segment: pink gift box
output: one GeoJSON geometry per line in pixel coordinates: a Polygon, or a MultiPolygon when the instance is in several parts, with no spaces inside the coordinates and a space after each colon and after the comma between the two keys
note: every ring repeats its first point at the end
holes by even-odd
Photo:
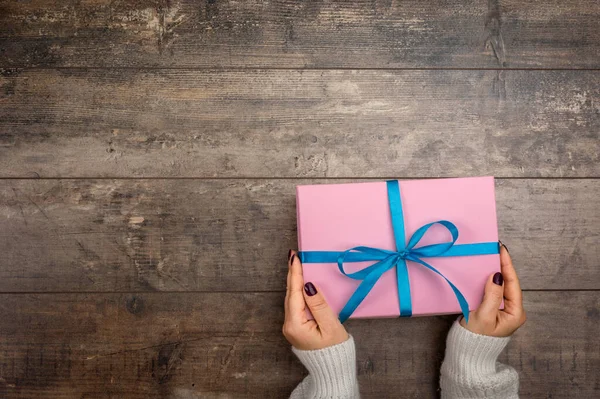
{"type": "MultiPolygon", "coordinates": [[[[364,183],[308,185],[297,187],[298,251],[345,251],[356,246],[366,246],[396,251],[386,182],[368,182],[364,183]]],[[[460,232],[456,244],[498,242],[494,184],[494,177],[460,178],[399,181],[407,242],[417,229],[426,224],[440,220],[447,220],[455,224],[460,232]]],[[[491,274],[500,270],[499,254],[486,255],[426,258],[427,262],[447,277],[463,294],[472,310],[477,308],[481,302],[486,281],[491,274]]],[[[451,288],[443,278],[418,263],[407,260],[413,316],[461,313],[460,306],[451,288]]],[[[303,263],[304,282],[313,282],[325,296],[330,305],[338,314],[361,282],[342,275],[336,263],[303,263]]],[[[354,312],[350,318],[367,318],[398,317],[400,314],[396,266],[383,274],[372,290],[354,312]]],[[[451,241],[450,232],[436,224],[422,238],[417,247],[451,241]]],[[[375,262],[344,263],[347,273],[365,268],[375,262]]]]}

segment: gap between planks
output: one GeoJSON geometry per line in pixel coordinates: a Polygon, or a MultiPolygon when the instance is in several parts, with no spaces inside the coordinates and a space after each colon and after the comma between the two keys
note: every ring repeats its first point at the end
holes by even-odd
{"type": "MultiPolygon", "coordinates": [[[[397,180],[421,180],[438,179],[461,178],[483,176],[481,175],[470,175],[468,176],[414,177],[391,176],[367,177],[353,176],[355,177],[342,176],[328,177],[324,176],[310,177],[306,176],[290,177],[285,177],[279,176],[275,177],[263,176],[240,177],[234,176],[212,177],[179,176],[169,177],[149,176],[145,177],[126,176],[114,177],[69,177],[59,177],[55,176],[49,177],[21,176],[0,177],[0,181],[5,180],[202,180],[206,181],[229,180],[330,180],[386,180],[392,179],[397,180]]],[[[600,176],[585,176],[563,177],[556,176],[536,177],[531,176],[517,177],[493,176],[497,180],[591,180],[600,179],[600,176]]]]}
{"type": "MultiPolygon", "coordinates": [[[[104,295],[127,294],[137,295],[150,294],[207,294],[245,294],[252,293],[261,294],[286,293],[285,289],[280,290],[263,290],[241,291],[226,291],[222,290],[206,291],[202,290],[182,291],[104,291],[12,291],[0,292],[0,296],[5,295],[104,295]]],[[[568,289],[522,289],[522,292],[600,292],[600,289],[568,289]]]]}
{"type": "Polygon", "coordinates": [[[578,68],[556,67],[542,68],[512,67],[335,67],[331,68],[327,67],[237,67],[230,66],[224,67],[213,66],[208,67],[193,67],[187,66],[183,67],[121,66],[112,67],[92,66],[8,66],[4,67],[0,64],[0,71],[21,70],[35,71],[36,70],[77,70],[81,71],[96,70],[128,70],[151,71],[161,70],[170,71],[218,71],[223,72],[234,71],[300,71],[600,71],[600,68],[578,68]]]}

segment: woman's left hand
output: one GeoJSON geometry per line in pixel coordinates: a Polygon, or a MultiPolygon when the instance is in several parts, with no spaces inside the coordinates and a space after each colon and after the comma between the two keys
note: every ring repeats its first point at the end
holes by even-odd
{"type": "Polygon", "coordinates": [[[304,284],[302,268],[302,264],[294,251],[290,251],[290,256],[288,263],[287,291],[285,299],[285,319],[283,327],[283,334],[294,347],[301,350],[312,350],[321,349],[345,342],[350,337],[336,315],[328,305],[322,293],[310,282],[304,284]],[[307,306],[315,320],[308,320],[306,312],[307,306]]]}

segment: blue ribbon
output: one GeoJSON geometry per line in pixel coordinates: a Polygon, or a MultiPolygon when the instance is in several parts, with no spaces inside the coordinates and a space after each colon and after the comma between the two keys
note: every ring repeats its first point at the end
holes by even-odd
{"type": "Polygon", "coordinates": [[[469,306],[464,296],[453,283],[434,267],[422,260],[422,258],[499,254],[499,246],[497,242],[490,242],[467,244],[455,244],[459,234],[458,228],[451,222],[442,220],[426,224],[419,228],[410,238],[406,245],[405,228],[398,180],[387,181],[388,199],[396,247],[396,251],[363,246],[354,247],[342,252],[332,251],[305,251],[299,252],[299,257],[302,263],[337,263],[340,272],[351,279],[362,281],[339,314],[340,322],[345,322],[367,296],[381,276],[396,265],[400,311],[400,317],[412,317],[412,309],[409,277],[406,261],[410,261],[420,264],[442,277],[451,287],[458,301],[465,319],[468,323],[469,306]],[[415,247],[430,227],[437,224],[443,226],[449,231],[453,241],[418,247],[415,247]],[[344,269],[343,262],[364,262],[375,261],[377,262],[357,272],[347,273],[344,269]]]}

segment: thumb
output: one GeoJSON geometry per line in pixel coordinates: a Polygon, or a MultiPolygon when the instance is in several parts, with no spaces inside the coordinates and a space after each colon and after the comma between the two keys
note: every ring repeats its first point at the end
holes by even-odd
{"type": "Polygon", "coordinates": [[[477,310],[478,316],[484,318],[496,318],[498,311],[503,299],[504,288],[503,285],[503,277],[501,273],[497,272],[489,277],[485,287],[485,293],[481,304],[477,310]]]}
{"type": "Polygon", "coordinates": [[[335,326],[340,323],[336,315],[327,303],[323,294],[315,287],[313,283],[309,282],[304,285],[304,295],[306,303],[315,320],[321,329],[335,326]]]}

